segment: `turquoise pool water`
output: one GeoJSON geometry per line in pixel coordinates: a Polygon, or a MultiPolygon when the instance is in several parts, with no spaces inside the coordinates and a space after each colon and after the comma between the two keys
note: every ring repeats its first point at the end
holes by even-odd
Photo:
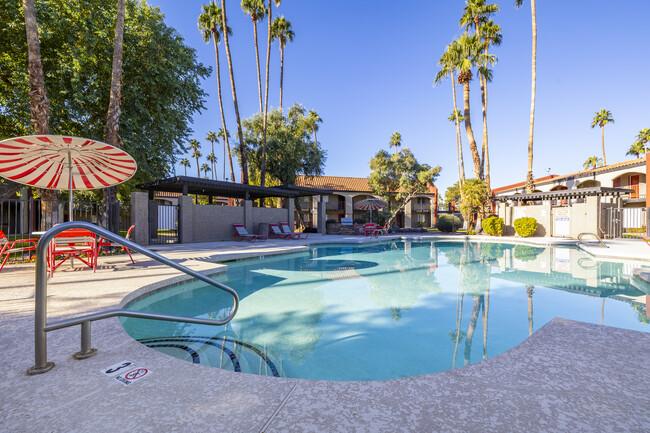
{"type": "MultiPolygon", "coordinates": [[[[389,379],[438,372],[481,361],[514,347],[554,317],[559,317],[643,331],[650,330],[645,313],[646,287],[630,281],[630,271],[644,264],[601,261],[576,248],[566,247],[540,248],[522,245],[442,241],[400,241],[359,246],[335,245],[313,247],[309,252],[229,263],[228,273],[217,278],[236,289],[241,299],[240,309],[234,320],[225,327],[206,326],[123,318],[122,323],[132,337],[165,353],[196,363],[256,374],[326,380],[361,381],[389,379]]],[[[228,295],[202,283],[192,282],[153,293],[128,305],[129,309],[208,318],[224,318],[233,302],[228,295]]]]}

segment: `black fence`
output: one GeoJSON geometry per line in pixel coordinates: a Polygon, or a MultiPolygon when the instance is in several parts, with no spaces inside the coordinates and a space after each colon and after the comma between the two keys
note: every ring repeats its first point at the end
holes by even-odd
{"type": "MultiPolygon", "coordinates": [[[[38,199],[9,199],[0,201],[0,229],[4,235],[0,234],[0,243],[4,243],[4,239],[11,241],[18,239],[29,239],[36,238],[56,224],[71,220],[69,213],[69,203],[65,201],[49,201],[38,199]]],[[[104,227],[104,215],[102,203],[94,202],[82,202],[74,201],[73,206],[72,220],[89,222],[104,227]]],[[[130,204],[119,203],[115,206],[114,213],[119,212],[119,229],[115,231],[124,237],[131,224],[130,204]]],[[[32,251],[15,254],[10,260],[17,261],[23,261],[29,259],[32,251]]]]}
{"type": "Polygon", "coordinates": [[[149,233],[150,237],[149,241],[149,245],[171,244],[180,242],[179,235],[179,205],[174,205],[162,204],[152,201],[149,204],[149,233]]]}

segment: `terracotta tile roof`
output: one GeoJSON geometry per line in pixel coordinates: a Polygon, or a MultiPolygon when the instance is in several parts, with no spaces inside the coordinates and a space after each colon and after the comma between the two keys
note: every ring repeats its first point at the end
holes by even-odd
{"type": "MultiPolygon", "coordinates": [[[[599,167],[572,173],[560,176],[556,175],[552,175],[540,178],[535,180],[535,186],[539,185],[558,182],[559,181],[575,178],[585,177],[603,172],[607,172],[628,167],[639,165],[644,165],[646,160],[645,156],[637,159],[623,161],[621,162],[599,167]]],[[[525,186],[525,182],[522,182],[510,185],[493,189],[492,192],[497,193],[523,187],[525,186]]]]}
{"type": "MultiPolygon", "coordinates": [[[[309,177],[302,175],[297,175],[295,185],[298,186],[318,188],[327,189],[335,191],[358,192],[371,193],[368,178],[332,176],[317,176],[309,177]]],[[[430,185],[427,194],[437,194],[437,189],[434,185],[430,185]]]]}

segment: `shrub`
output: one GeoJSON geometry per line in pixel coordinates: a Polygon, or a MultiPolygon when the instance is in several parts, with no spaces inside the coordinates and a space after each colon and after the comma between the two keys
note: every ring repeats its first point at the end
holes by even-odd
{"type": "Polygon", "coordinates": [[[503,234],[504,226],[504,219],[492,216],[487,218],[482,221],[482,226],[486,233],[491,236],[500,236],[503,234]]]}
{"type": "Polygon", "coordinates": [[[436,228],[443,232],[450,232],[455,231],[462,226],[461,219],[455,216],[448,214],[440,215],[436,223],[436,228]]]}
{"type": "Polygon", "coordinates": [[[535,259],[544,249],[526,245],[516,245],[513,251],[514,258],[523,261],[531,261],[535,259]]]}
{"type": "Polygon", "coordinates": [[[481,255],[485,258],[489,260],[494,260],[503,257],[504,253],[504,248],[502,244],[498,243],[481,243],[481,255]]]}
{"type": "Polygon", "coordinates": [[[528,237],[532,236],[535,232],[537,228],[538,224],[535,218],[529,217],[523,217],[515,220],[513,225],[516,233],[522,237],[528,237]]]}

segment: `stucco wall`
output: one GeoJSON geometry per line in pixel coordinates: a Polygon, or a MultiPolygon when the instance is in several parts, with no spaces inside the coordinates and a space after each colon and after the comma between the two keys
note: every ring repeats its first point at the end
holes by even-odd
{"type": "Polygon", "coordinates": [[[192,222],[192,242],[201,242],[221,240],[231,240],[233,232],[233,223],[244,223],[244,208],[240,206],[192,205],[192,211],[193,215],[192,222]]]}

